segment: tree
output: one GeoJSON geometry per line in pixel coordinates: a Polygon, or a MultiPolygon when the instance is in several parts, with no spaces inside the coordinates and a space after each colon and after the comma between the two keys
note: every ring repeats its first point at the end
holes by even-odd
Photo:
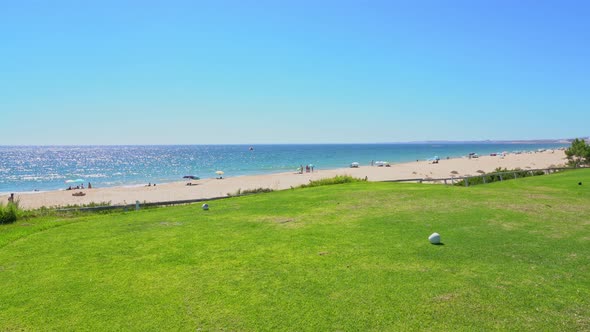
{"type": "Polygon", "coordinates": [[[564,150],[570,165],[577,166],[586,164],[590,164],[590,146],[586,143],[584,139],[580,139],[576,138],[568,149],[564,150]]]}

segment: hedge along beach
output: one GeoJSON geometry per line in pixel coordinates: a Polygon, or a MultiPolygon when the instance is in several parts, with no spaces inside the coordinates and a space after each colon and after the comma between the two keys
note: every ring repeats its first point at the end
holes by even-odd
{"type": "MultiPolygon", "coordinates": [[[[338,168],[326,169],[315,167],[314,172],[300,174],[294,169],[288,172],[234,176],[226,173],[223,179],[207,178],[197,180],[160,183],[155,186],[137,185],[129,186],[100,187],[87,190],[54,190],[29,193],[17,193],[16,198],[24,209],[65,206],[107,202],[114,205],[135,203],[136,201],[145,202],[160,202],[220,197],[235,193],[239,190],[262,188],[277,190],[287,189],[308,183],[310,181],[333,177],[339,175],[346,175],[371,181],[380,181],[419,178],[444,178],[477,175],[482,171],[487,173],[492,172],[498,167],[510,169],[520,168],[524,170],[563,166],[566,162],[564,152],[558,148],[535,152],[509,153],[504,156],[500,155],[492,156],[488,154],[477,158],[460,157],[447,159],[443,158],[437,163],[425,160],[400,163],[391,163],[390,167],[370,166],[370,161],[360,163],[360,168],[338,168]],[[85,192],[84,196],[71,195],[80,191],[85,192]],[[187,186],[189,182],[194,185],[187,186]]],[[[2,195],[0,199],[5,203],[10,195],[2,195]]]]}

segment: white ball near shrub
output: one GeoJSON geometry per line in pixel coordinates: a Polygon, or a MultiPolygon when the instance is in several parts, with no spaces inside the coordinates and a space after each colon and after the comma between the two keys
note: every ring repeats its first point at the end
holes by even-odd
{"type": "Polygon", "coordinates": [[[430,235],[429,238],[428,238],[431,244],[439,244],[441,243],[441,239],[440,234],[436,233],[434,233],[430,235]]]}
{"type": "Polygon", "coordinates": [[[204,210],[208,210],[209,209],[209,205],[206,203],[202,205],[202,209],[204,210]]]}

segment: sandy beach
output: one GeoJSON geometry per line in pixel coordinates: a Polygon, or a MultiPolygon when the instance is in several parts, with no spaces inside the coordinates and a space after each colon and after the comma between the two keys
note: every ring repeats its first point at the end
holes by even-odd
{"type": "MultiPolygon", "coordinates": [[[[219,179],[211,179],[193,180],[191,186],[187,186],[187,181],[161,184],[154,186],[116,187],[66,191],[66,190],[32,193],[16,193],[15,197],[19,200],[21,207],[28,209],[64,206],[69,205],[108,202],[113,205],[131,204],[137,201],[144,202],[158,202],[218,197],[235,193],[239,190],[266,188],[277,190],[287,189],[319,179],[333,177],[337,175],[348,175],[358,178],[366,178],[370,181],[378,181],[421,178],[441,178],[477,175],[482,171],[489,173],[499,167],[511,169],[517,168],[532,169],[563,166],[566,161],[564,152],[560,150],[549,150],[542,152],[533,152],[518,154],[508,154],[504,156],[483,156],[471,159],[467,157],[441,160],[437,163],[422,161],[394,164],[389,167],[362,165],[358,168],[317,169],[312,173],[282,173],[261,175],[230,177],[219,179]],[[83,191],[86,196],[72,196],[72,193],[83,191]]],[[[7,202],[8,195],[0,196],[1,202],[7,202]]]]}

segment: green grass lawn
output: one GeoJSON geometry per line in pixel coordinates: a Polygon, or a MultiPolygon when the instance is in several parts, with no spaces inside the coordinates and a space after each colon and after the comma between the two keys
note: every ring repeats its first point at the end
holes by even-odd
{"type": "Polygon", "coordinates": [[[362,182],[291,190],[212,201],[208,212],[195,205],[73,217],[41,217],[0,226],[0,330],[201,330],[258,331],[292,330],[297,331],[470,330],[590,330],[590,169],[463,188],[454,186],[362,182]],[[430,245],[427,239],[432,232],[440,232],[444,245],[430,245]]]}

